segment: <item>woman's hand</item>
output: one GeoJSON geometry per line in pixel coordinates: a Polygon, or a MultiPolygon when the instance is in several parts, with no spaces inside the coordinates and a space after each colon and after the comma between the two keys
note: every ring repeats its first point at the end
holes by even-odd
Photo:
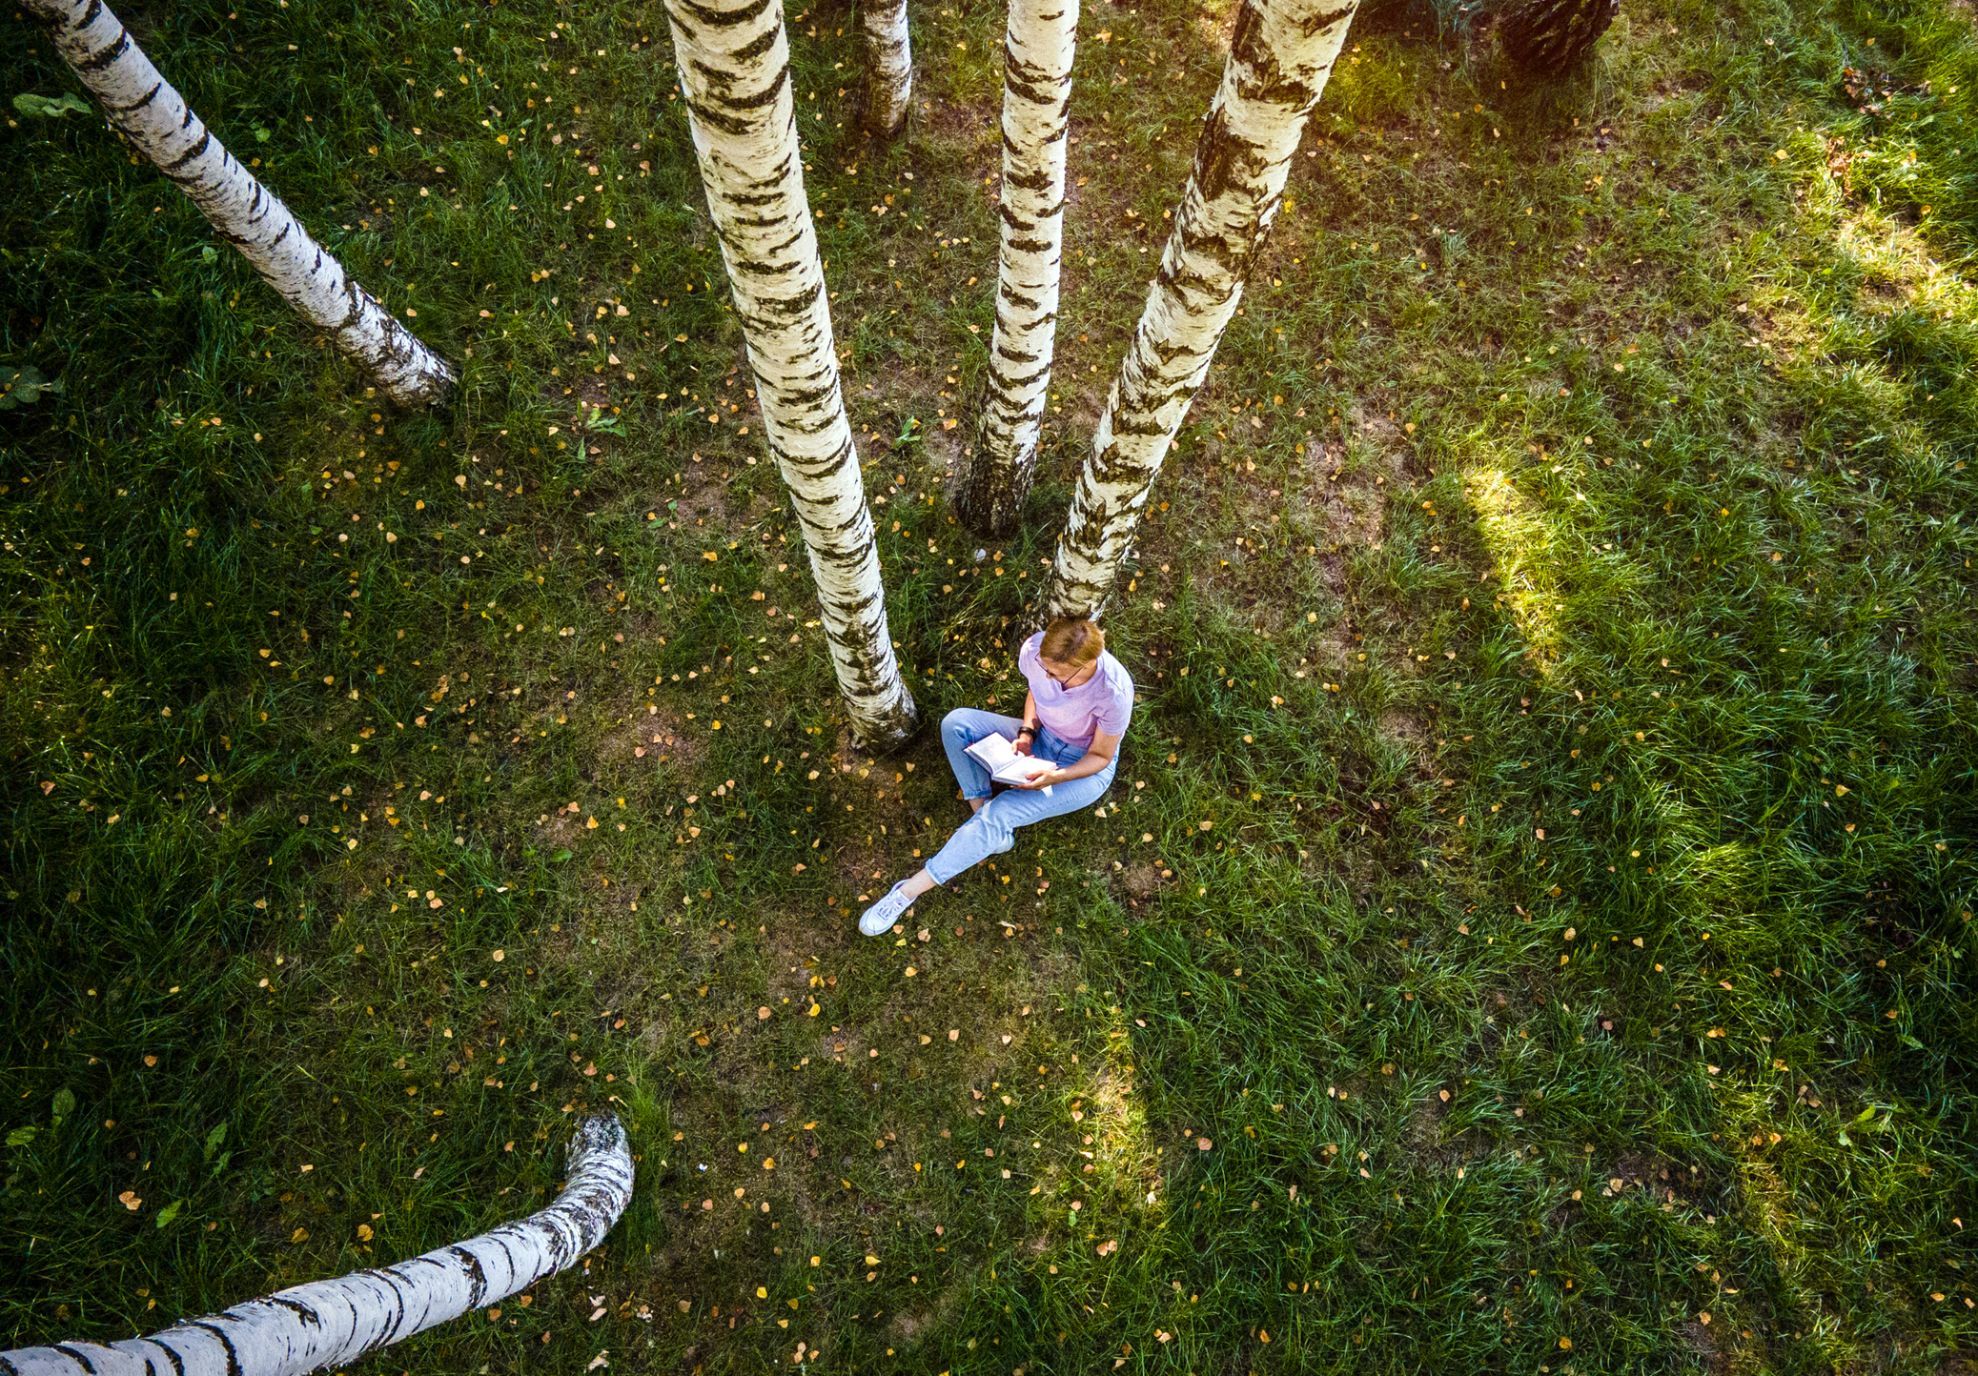
{"type": "Polygon", "coordinates": [[[1058,781],[1062,772],[1058,767],[1053,767],[1035,774],[1030,778],[1012,786],[1026,790],[1034,790],[1044,788],[1058,781]]]}
{"type": "Polygon", "coordinates": [[[1012,740],[1013,749],[1017,754],[1028,756],[1034,754],[1035,737],[1020,734],[1012,740]]]}

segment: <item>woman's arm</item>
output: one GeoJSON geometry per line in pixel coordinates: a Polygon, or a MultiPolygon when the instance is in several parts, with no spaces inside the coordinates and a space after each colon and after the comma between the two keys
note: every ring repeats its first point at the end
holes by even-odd
{"type": "Polygon", "coordinates": [[[1020,718],[1020,734],[1014,746],[1018,754],[1030,754],[1035,744],[1038,720],[1034,694],[1027,690],[1020,718]],[[1029,731],[1028,740],[1021,737],[1021,731],[1029,731]]]}
{"type": "Polygon", "coordinates": [[[1121,736],[1099,732],[1083,757],[1069,766],[1059,767],[1040,775],[1036,779],[1017,786],[1025,788],[1039,788],[1053,783],[1066,782],[1096,774],[1111,764],[1116,756],[1121,736]]]}

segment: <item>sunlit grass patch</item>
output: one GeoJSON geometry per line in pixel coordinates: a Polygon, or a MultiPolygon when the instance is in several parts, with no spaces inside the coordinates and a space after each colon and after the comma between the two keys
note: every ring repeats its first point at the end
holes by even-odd
{"type": "Polygon", "coordinates": [[[1509,476],[1499,467],[1477,467],[1464,474],[1463,490],[1491,560],[1491,573],[1503,590],[1498,593],[1527,644],[1536,669],[1548,673],[1558,659],[1562,644],[1556,616],[1563,608],[1558,573],[1561,552],[1552,526],[1535,510],[1531,499],[1520,493],[1509,476]]]}

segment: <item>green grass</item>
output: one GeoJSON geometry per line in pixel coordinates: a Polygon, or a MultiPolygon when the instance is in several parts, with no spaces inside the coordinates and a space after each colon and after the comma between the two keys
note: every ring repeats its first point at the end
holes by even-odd
{"type": "MultiPolygon", "coordinates": [[[[922,906],[905,944],[856,939],[851,914],[962,815],[931,738],[880,761],[847,750],[793,527],[763,450],[655,6],[253,4],[151,6],[126,16],[204,116],[390,306],[464,366],[460,403],[443,418],[389,414],[94,117],[9,118],[0,147],[0,363],[59,376],[65,389],[0,416],[6,938],[0,1329],[12,1343],[126,1335],[276,1287],[410,1254],[536,1207],[556,1189],[570,1116],[609,1103],[627,1119],[641,1164],[634,1204],[587,1269],[373,1362],[377,1370],[828,1371],[1948,1372],[1978,1354],[1972,843],[1978,832],[1972,597],[1978,420],[1978,33],[1949,0],[1630,4],[1588,73],[1529,93],[1487,51],[1368,35],[1334,80],[1263,265],[1169,467],[1111,629],[1143,692],[1108,816],[1067,819],[922,906]]],[[[1044,474],[1023,536],[988,547],[950,523],[941,487],[965,437],[993,314],[998,7],[916,8],[923,107],[905,143],[875,149],[852,130],[858,60],[847,6],[812,8],[794,23],[802,133],[903,656],[925,715],[1020,692],[1012,652],[1219,72],[1221,27],[1182,3],[1089,9],[1075,108],[1065,327],[1044,474]]],[[[14,17],[5,94],[73,90],[45,42],[14,17]]]]}

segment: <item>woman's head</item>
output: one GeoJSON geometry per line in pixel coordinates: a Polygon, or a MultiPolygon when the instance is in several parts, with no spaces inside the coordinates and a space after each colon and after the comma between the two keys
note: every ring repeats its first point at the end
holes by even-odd
{"type": "Polygon", "coordinates": [[[1076,678],[1096,663],[1105,648],[1104,634],[1095,622],[1082,618],[1055,618],[1044,630],[1039,650],[1039,657],[1054,676],[1062,679],[1076,678]]]}

